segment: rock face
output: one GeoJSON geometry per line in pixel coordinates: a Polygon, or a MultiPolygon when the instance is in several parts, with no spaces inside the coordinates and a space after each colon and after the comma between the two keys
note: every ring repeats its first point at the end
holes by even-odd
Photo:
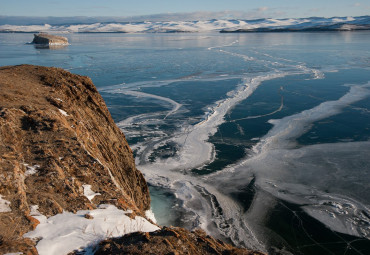
{"type": "MultiPolygon", "coordinates": [[[[123,134],[115,124],[102,98],[89,78],[72,74],[61,69],[27,65],[8,67],[0,67],[0,254],[19,252],[26,254],[38,254],[36,247],[37,240],[23,238],[24,234],[34,230],[40,224],[34,213],[35,208],[43,215],[49,217],[67,211],[91,210],[102,204],[111,204],[123,210],[132,210],[131,217],[140,216],[145,217],[145,211],[150,208],[150,198],[147,184],[140,172],[136,169],[132,153],[123,134]]],[[[212,238],[201,231],[192,232],[179,228],[165,228],[153,233],[136,233],[122,237],[101,242],[99,254],[254,254],[244,249],[238,249],[212,238]]],[[[92,215],[84,215],[85,220],[93,220],[92,215]]]]}
{"type": "Polygon", "coordinates": [[[94,255],[126,254],[165,254],[178,255],[182,254],[197,255],[219,254],[220,255],[264,255],[262,253],[254,251],[249,251],[245,249],[236,248],[219,240],[217,240],[208,235],[202,230],[191,232],[181,228],[170,228],[164,227],[163,229],[149,233],[145,233],[137,232],[118,238],[106,240],[100,243],[100,247],[94,255]]]}
{"type": "Polygon", "coordinates": [[[139,215],[144,215],[144,211],[150,208],[150,198],[147,184],[142,175],[135,167],[133,156],[123,134],[115,124],[102,98],[89,78],[72,74],[61,69],[24,65],[12,67],[0,67],[0,194],[3,200],[10,202],[11,212],[0,212],[0,251],[7,252],[7,248],[18,246],[18,251],[34,250],[34,243],[22,238],[23,234],[37,227],[38,221],[30,215],[30,205],[37,205],[44,216],[51,216],[66,211],[74,212],[83,209],[92,209],[102,203],[109,203],[123,209],[130,209],[139,215]],[[83,184],[91,185],[91,190],[100,193],[90,201],[84,194],[83,184]]]}
{"type": "Polygon", "coordinates": [[[52,35],[45,33],[41,33],[37,34],[34,34],[34,38],[32,42],[32,43],[36,44],[49,45],[68,45],[68,39],[65,37],[52,35]]]}

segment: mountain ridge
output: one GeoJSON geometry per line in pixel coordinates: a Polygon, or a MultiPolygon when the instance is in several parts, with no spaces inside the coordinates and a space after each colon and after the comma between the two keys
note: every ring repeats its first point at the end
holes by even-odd
{"type": "Polygon", "coordinates": [[[370,30],[370,16],[363,16],[355,17],[349,16],[347,17],[340,17],[324,18],[320,17],[300,18],[293,18],[275,19],[269,18],[249,20],[247,19],[218,19],[204,20],[182,21],[161,21],[109,22],[109,21],[67,24],[55,24],[51,25],[47,23],[31,25],[10,25],[8,24],[0,25],[0,32],[26,32],[73,33],[162,33],[185,32],[222,32],[243,31],[254,32],[252,31],[263,32],[267,32],[283,30],[286,31],[319,31],[323,31],[324,27],[328,31],[341,31],[370,30]]]}

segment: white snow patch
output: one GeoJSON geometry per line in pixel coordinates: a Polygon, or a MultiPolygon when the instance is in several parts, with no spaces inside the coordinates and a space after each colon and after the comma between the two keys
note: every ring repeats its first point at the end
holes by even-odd
{"type": "Polygon", "coordinates": [[[27,170],[25,172],[25,176],[27,176],[35,174],[38,172],[37,169],[37,168],[41,167],[38,165],[30,166],[27,164],[23,164],[25,165],[27,170]]]}
{"type": "Polygon", "coordinates": [[[153,212],[151,208],[150,210],[145,211],[145,216],[152,221],[152,222],[157,223],[157,221],[153,212]]]}
{"type": "Polygon", "coordinates": [[[58,109],[61,114],[65,116],[70,116],[66,113],[68,112],[63,111],[65,110],[59,109],[58,109]]]}
{"type": "Polygon", "coordinates": [[[99,193],[95,193],[95,192],[91,190],[91,185],[85,184],[83,185],[82,185],[84,189],[84,196],[86,196],[90,201],[91,202],[94,197],[98,195],[102,195],[99,193]]]}
{"type": "Polygon", "coordinates": [[[46,221],[39,224],[35,230],[25,234],[24,237],[33,238],[37,239],[41,238],[36,247],[40,255],[63,255],[73,251],[84,247],[97,245],[101,240],[112,237],[118,237],[130,233],[139,231],[146,232],[151,232],[160,229],[142,217],[136,216],[134,220],[127,216],[127,211],[120,210],[113,205],[100,205],[98,209],[92,210],[83,210],[79,211],[75,214],[67,212],[50,217],[46,221]],[[87,214],[91,215],[94,219],[87,219],[83,216],[87,214]]]}
{"type": "Polygon", "coordinates": [[[30,207],[30,216],[31,216],[36,219],[41,223],[45,223],[47,221],[47,217],[43,215],[38,211],[39,207],[38,205],[33,205],[31,206],[30,207]]]}
{"type": "Polygon", "coordinates": [[[0,195],[0,212],[10,212],[12,211],[10,207],[10,204],[12,204],[8,201],[4,199],[2,199],[2,195],[0,195]]]}

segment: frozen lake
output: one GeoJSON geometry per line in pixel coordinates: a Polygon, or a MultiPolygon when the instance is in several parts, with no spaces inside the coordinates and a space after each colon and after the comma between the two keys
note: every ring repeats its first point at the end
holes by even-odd
{"type": "Polygon", "coordinates": [[[28,33],[0,33],[0,65],[32,64],[61,67],[74,73],[90,76],[105,100],[116,123],[123,130],[136,157],[137,164],[151,186],[153,210],[160,224],[173,224],[191,229],[200,227],[217,237],[248,247],[273,252],[300,254],[368,254],[370,246],[370,31],[360,32],[273,33],[222,34],[216,33],[130,34],[109,33],[92,34],[66,34],[71,45],[54,49],[41,49],[25,43],[32,41],[33,35],[28,33]]]}

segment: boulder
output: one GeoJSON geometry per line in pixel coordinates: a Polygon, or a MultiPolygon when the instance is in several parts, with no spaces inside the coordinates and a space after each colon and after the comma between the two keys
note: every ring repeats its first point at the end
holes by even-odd
{"type": "Polygon", "coordinates": [[[32,42],[33,44],[52,45],[68,45],[68,39],[65,37],[47,34],[48,33],[40,33],[38,34],[34,34],[34,38],[32,42]]]}

